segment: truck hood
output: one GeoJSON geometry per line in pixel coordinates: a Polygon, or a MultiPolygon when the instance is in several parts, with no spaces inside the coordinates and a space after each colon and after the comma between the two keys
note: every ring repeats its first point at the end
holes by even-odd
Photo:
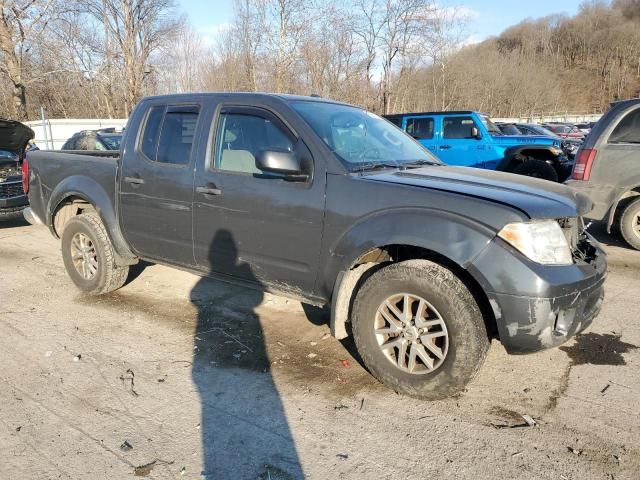
{"type": "Polygon", "coordinates": [[[484,170],[466,167],[436,166],[415,169],[387,171],[379,173],[373,173],[364,177],[371,181],[384,182],[449,192],[491,201],[519,210],[532,219],[557,218],[582,216],[589,212],[593,206],[591,201],[584,195],[575,191],[564,185],[530,177],[495,171],[484,170]]]}
{"type": "Polygon", "coordinates": [[[501,145],[507,145],[511,146],[522,145],[554,145],[559,146],[561,142],[561,139],[542,135],[496,135],[492,136],[494,143],[501,145]]]}
{"type": "Polygon", "coordinates": [[[28,143],[35,135],[33,130],[27,126],[19,122],[11,120],[0,119],[0,150],[7,150],[16,153],[21,154],[28,143]]]}

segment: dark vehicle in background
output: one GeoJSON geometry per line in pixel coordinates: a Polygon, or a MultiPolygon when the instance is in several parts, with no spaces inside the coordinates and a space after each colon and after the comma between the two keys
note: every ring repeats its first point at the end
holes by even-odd
{"type": "Polygon", "coordinates": [[[571,179],[566,182],[569,186],[589,196],[594,204],[594,209],[587,215],[590,219],[607,221],[609,232],[613,224],[618,225],[623,238],[634,248],[640,250],[640,98],[614,103],[611,107],[593,128],[577,155],[571,179]]]}
{"type": "Polygon", "coordinates": [[[71,150],[82,151],[86,150],[103,151],[119,151],[122,138],[122,133],[113,128],[94,130],[86,130],[76,133],[63,144],[62,150],[71,150]]]}
{"type": "Polygon", "coordinates": [[[22,217],[22,211],[28,204],[28,199],[23,189],[22,178],[23,161],[29,141],[34,138],[34,130],[19,122],[10,120],[0,119],[0,221],[13,219],[22,217]]]}
{"type": "Polygon", "coordinates": [[[596,123],[597,122],[588,122],[584,123],[579,123],[575,125],[578,130],[586,136],[588,135],[596,123]]]}
{"type": "Polygon", "coordinates": [[[553,138],[558,138],[561,142],[562,148],[569,159],[574,159],[579,148],[582,143],[583,139],[578,139],[562,138],[550,130],[542,126],[537,124],[518,123],[514,125],[521,131],[523,135],[540,135],[549,136],[553,138]]]}
{"type": "Polygon", "coordinates": [[[507,172],[534,177],[556,182],[565,180],[571,172],[571,164],[560,147],[561,140],[549,137],[537,137],[518,135],[504,135],[485,113],[470,111],[442,111],[437,112],[402,113],[384,116],[389,121],[402,129],[434,153],[440,160],[449,165],[462,166],[507,172]]]}
{"type": "Polygon", "coordinates": [[[118,159],[63,152],[35,152],[29,156],[29,195],[32,205],[25,215],[32,223],[44,223],[61,242],[63,260],[70,279],[85,293],[100,295],[124,286],[130,266],[143,259],[279,293],[314,305],[331,305],[331,331],[338,339],[347,337],[350,322],[357,350],[371,373],[396,391],[425,398],[440,398],[461,392],[485,360],[491,337],[497,335],[509,353],[531,352],[561,344],[588,326],[601,308],[606,267],[605,254],[585,231],[581,217],[591,209],[590,201],[561,184],[499,172],[446,166],[417,142],[381,117],[353,106],[311,97],[258,94],[208,94],[167,95],[144,99],[132,112],[118,159]]]}
{"type": "Polygon", "coordinates": [[[504,135],[522,135],[522,132],[518,129],[516,125],[512,123],[508,123],[498,122],[500,123],[496,123],[496,124],[500,130],[504,135]]]}

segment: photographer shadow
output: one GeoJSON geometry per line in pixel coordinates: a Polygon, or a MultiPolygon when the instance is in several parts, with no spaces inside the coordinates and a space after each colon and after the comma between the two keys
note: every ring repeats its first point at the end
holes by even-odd
{"type": "MultiPolygon", "coordinates": [[[[254,310],[263,301],[264,293],[201,278],[191,292],[190,297],[197,310],[197,324],[195,332],[192,378],[199,392],[202,411],[200,426],[203,450],[203,479],[259,479],[286,480],[304,478],[303,473],[281,399],[271,374],[271,367],[259,318],[254,310]]],[[[211,272],[221,270],[258,283],[248,264],[239,261],[237,248],[230,231],[219,230],[212,241],[209,252],[209,267],[211,272]]]]}

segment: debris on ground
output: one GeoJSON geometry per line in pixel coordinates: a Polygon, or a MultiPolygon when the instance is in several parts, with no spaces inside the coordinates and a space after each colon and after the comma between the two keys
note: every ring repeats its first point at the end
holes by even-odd
{"type": "Polygon", "coordinates": [[[259,480],[293,480],[292,476],[286,472],[278,468],[271,465],[265,465],[264,468],[265,470],[256,478],[259,480]]]}
{"type": "Polygon", "coordinates": [[[610,388],[611,384],[609,382],[603,389],[602,388],[600,392],[603,396],[604,395],[606,391],[610,388]]]}
{"type": "Polygon", "coordinates": [[[123,384],[124,388],[130,392],[133,396],[137,397],[138,393],[135,390],[135,383],[134,379],[135,375],[132,369],[127,369],[125,373],[119,377],[123,384]]]}
{"type": "Polygon", "coordinates": [[[313,341],[311,342],[310,343],[311,346],[316,346],[317,344],[317,342],[313,341]]]}
{"type": "Polygon", "coordinates": [[[340,364],[341,363],[343,367],[348,368],[350,368],[350,362],[346,359],[342,359],[344,360],[340,360],[340,364]]]}
{"type": "Polygon", "coordinates": [[[134,467],[134,476],[138,476],[141,477],[150,475],[156,463],[156,460],[153,460],[153,461],[147,464],[142,465],[134,467]]]}
{"type": "Polygon", "coordinates": [[[120,449],[123,451],[129,451],[134,448],[133,447],[126,439],[120,446],[120,449]]]}
{"type": "Polygon", "coordinates": [[[306,356],[309,358],[313,358],[317,357],[317,354],[313,353],[310,353],[306,356]]]}
{"type": "Polygon", "coordinates": [[[73,357],[73,361],[76,362],[80,361],[82,357],[81,354],[79,354],[73,357]]]}
{"type": "Polygon", "coordinates": [[[570,446],[566,448],[569,452],[574,454],[578,456],[582,455],[583,451],[573,447],[570,446]]]}
{"type": "Polygon", "coordinates": [[[341,454],[337,454],[336,457],[341,459],[344,460],[348,459],[348,454],[347,454],[339,453],[341,454]]]}
{"type": "Polygon", "coordinates": [[[335,406],[334,405],[334,410],[337,410],[348,409],[349,407],[341,403],[335,406]]]}
{"type": "Polygon", "coordinates": [[[502,419],[490,422],[491,426],[497,429],[510,428],[533,427],[537,426],[538,422],[532,417],[526,414],[520,414],[508,410],[500,411],[502,419]]]}

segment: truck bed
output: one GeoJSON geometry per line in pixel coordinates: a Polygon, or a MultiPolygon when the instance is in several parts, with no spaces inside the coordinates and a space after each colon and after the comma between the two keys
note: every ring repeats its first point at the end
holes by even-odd
{"type": "Polygon", "coordinates": [[[27,160],[31,177],[29,196],[31,207],[35,214],[43,221],[47,221],[47,214],[63,199],[62,194],[67,195],[74,190],[74,184],[80,182],[84,184],[91,183],[91,189],[105,196],[112,203],[116,197],[116,181],[120,155],[118,151],[113,152],[95,151],[51,151],[42,150],[29,152],[27,160]]]}

